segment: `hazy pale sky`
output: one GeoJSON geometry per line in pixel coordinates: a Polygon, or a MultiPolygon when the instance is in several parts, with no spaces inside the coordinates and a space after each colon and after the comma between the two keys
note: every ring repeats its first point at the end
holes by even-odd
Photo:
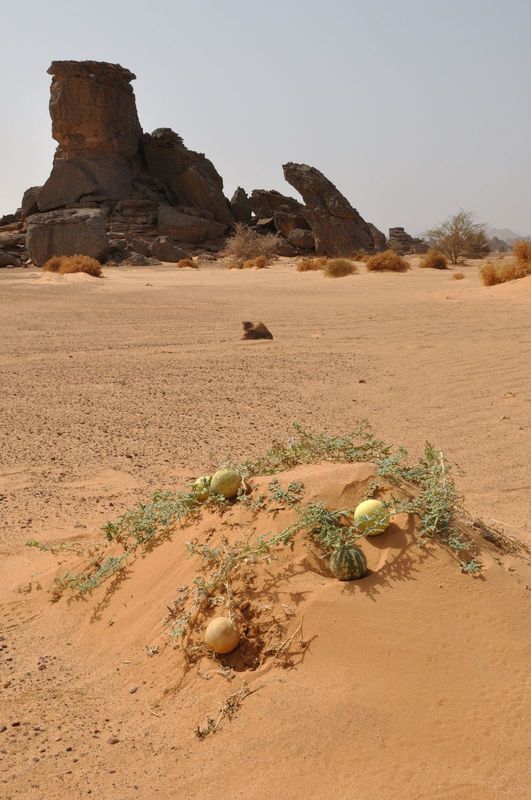
{"type": "Polygon", "coordinates": [[[0,165],[0,214],[15,211],[27,186],[42,184],[49,174],[54,150],[48,108],[50,76],[45,73],[52,59],[102,60],[120,63],[138,75],[133,84],[142,128],[170,127],[182,135],[187,147],[207,153],[224,178],[226,194],[231,195],[235,187],[275,189],[297,195],[284,181],[281,164],[289,160],[315,165],[336,184],[365,218],[384,230],[395,224],[417,233],[460,208],[474,211],[480,220],[531,235],[531,0],[401,0],[303,0],[277,0],[255,3],[244,0],[128,0],[91,0],[83,4],[68,0],[28,1],[10,4],[2,15],[0,165]]]}

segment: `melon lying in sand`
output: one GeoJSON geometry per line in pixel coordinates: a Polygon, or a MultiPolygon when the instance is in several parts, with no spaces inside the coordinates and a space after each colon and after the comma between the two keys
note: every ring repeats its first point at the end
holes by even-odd
{"type": "Polygon", "coordinates": [[[242,484],[242,478],[240,474],[237,470],[230,468],[221,468],[212,477],[210,485],[211,491],[215,494],[220,495],[226,499],[233,499],[237,494],[242,484]]]}
{"type": "Polygon", "coordinates": [[[232,620],[226,617],[219,617],[210,622],[205,631],[205,642],[210,649],[218,654],[225,654],[229,653],[236,648],[240,640],[240,632],[232,620]]]}
{"type": "Polygon", "coordinates": [[[334,550],[330,559],[330,567],[335,577],[342,581],[349,581],[363,578],[367,572],[367,563],[366,558],[360,548],[350,545],[343,545],[334,550]]]}
{"type": "Polygon", "coordinates": [[[210,494],[211,476],[201,476],[195,480],[192,486],[192,489],[196,497],[199,501],[203,501],[207,499],[210,494]]]}
{"type": "Polygon", "coordinates": [[[378,535],[384,532],[388,528],[389,524],[388,513],[383,503],[376,499],[368,499],[357,506],[354,513],[354,520],[360,532],[370,536],[378,535]]]}

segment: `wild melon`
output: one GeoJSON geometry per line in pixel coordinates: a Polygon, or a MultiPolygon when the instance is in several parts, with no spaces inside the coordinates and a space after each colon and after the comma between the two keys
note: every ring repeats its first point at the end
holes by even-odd
{"type": "Polygon", "coordinates": [[[370,536],[378,535],[384,532],[389,526],[389,520],[388,513],[384,505],[380,500],[374,499],[368,499],[357,506],[354,513],[354,520],[360,532],[370,536]]]}
{"type": "Polygon", "coordinates": [[[210,649],[219,654],[226,654],[234,650],[239,643],[240,639],[240,633],[234,622],[229,617],[217,617],[210,622],[205,631],[205,642],[210,649]]]}
{"type": "Polygon", "coordinates": [[[363,578],[367,572],[367,563],[366,558],[361,549],[353,545],[342,545],[335,549],[330,558],[330,568],[335,577],[342,581],[349,581],[363,578]]]}
{"type": "Polygon", "coordinates": [[[240,474],[237,470],[230,468],[223,468],[215,472],[210,483],[210,488],[213,493],[222,496],[226,499],[233,499],[237,494],[242,484],[242,478],[240,474]]]}
{"type": "Polygon", "coordinates": [[[211,476],[201,476],[195,480],[192,486],[192,489],[198,501],[203,501],[207,499],[210,493],[211,476]]]}

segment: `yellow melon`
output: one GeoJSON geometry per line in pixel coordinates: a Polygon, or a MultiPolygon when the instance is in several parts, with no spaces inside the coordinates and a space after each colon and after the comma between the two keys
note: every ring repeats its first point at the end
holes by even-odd
{"type": "Polygon", "coordinates": [[[240,633],[234,622],[229,617],[219,617],[212,620],[208,625],[205,631],[205,642],[209,648],[218,654],[227,654],[236,648],[240,640],[240,633]]]}
{"type": "Polygon", "coordinates": [[[357,506],[354,513],[354,520],[360,532],[365,533],[369,536],[378,535],[384,532],[387,528],[389,524],[388,513],[384,505],[380,500],[374,499],[368,499],[357,506]]]}

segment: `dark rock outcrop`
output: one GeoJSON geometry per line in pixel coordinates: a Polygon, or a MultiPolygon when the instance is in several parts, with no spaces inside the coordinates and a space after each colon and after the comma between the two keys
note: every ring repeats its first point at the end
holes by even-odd
{"type": "Polygon", "coordinates": [[[375,225],[371,223],[367,223],[370,230],[373,242],[374,248],[377,252],[384,251],[387,247],[387,239],[384,233],[379,230],[375,225]]]}
{"type": "Polygon", "coordinates": [[[168,205],[160,205],[158,211],[158,229],[161,233],[169,236],[179,243],[197,244],[218,239],[225,233],[226,226],[212,219],[185,213],[181,210],[168,205]]]}
{"type": "Polygon", "coordinates": [[[55,255],[74,255],[78,254],[90,256],[99,260],[103,259],[107,253],[109,245],[106,230],[106,215],[101,209],[65,209],[30,216],[27,221],[27,234],[26,241],[30,257],[36,265],[41,266],[51,257],[55,255]]]}
{"type": "Polygon", "coordinates": [[[37,199],[42,187],[38,186],[36,187],[30,187],[24,192],[21,205],[20,212],[22,219],[25,219],[31,215],[39,212],[39,207],[37,203],[37,199]]]}
{"type": "Polygon", "coordinates": [[[261,322],[255,323],[248,321],[244,321],[242,324],[244,333],[243,334],[242,339],[250,340],[265,339],[272,340],[273,336],[266,326],[261,322]]]}
{"type": "Polygon", "coordinates": [[[183,205],[209,211],[218,222],[228,225],[234,221],[229,204],[223,193],[223,180],[210,160],[205,155],[187,149],[179,135],[166,128],[160,128],[149,134],[145,134],[142,139],[143,149],[149,173],[164,186],[175,205],[183,205]]]}
{"type": "Polygon", "coordinates": [[[304,217],[304,205],[295,199],[284,195],[275,190],[262,190],[258,189],[252,191],[250,201],[251,207],[254,214],[257,218],[265,218],[274,217],[275,212],[285,212],[304,217]]]}
{"type": "Polygon", "coordinates": [[[298,250],[308,251],[312,251],[315,245],[312,230],[296,228],[291,231],[287,237],[287,242],[298,250]]]}
{"type": "Polygon", "coordinates": [[[238,187],[235,191],[230,201],[231,212],[236,223],[237,222],[250,225],[252,216],[252,209],[250,200],[246,192],[242,187],[238,187]]]}
{"type": "Polygon", "coordinates": [[[403,227],[394,227],[389,229],[389,249],[393,250],[401,255],[408,254],[425,253],[429,248],[427,242],[421,238],[415,238],[408,234],[403,227]]]}
{"type": "Polygon", "coordinates": [[[287,238],[291,232],[297,229],[311,231],[310,226],[305,217],[300,213],[296,213],[284,211],[276,211],[273,215],[274,224],[277,231],[282,235],[287,238]]]}
{"type": "Polygon", "coordinates": [[[283,166],[285,179],[303,196],[305,205],[303,214],[309,223],[313,233],[317,253],[333,256],[349,255],[360,249],[370,251],[374,250],[373,236],[368,225],[358,212],[329,180],[317,169],[308,165],[289,162],[283,166]]]}
{"type": "Polygon", "coordinates": [[[189,254],[175,243],[169,236],[160,236],[152,244],[150,248],[150,254],[161,261],[168,262],[178,261],[181,259],[188,258],[189,254]]]}

